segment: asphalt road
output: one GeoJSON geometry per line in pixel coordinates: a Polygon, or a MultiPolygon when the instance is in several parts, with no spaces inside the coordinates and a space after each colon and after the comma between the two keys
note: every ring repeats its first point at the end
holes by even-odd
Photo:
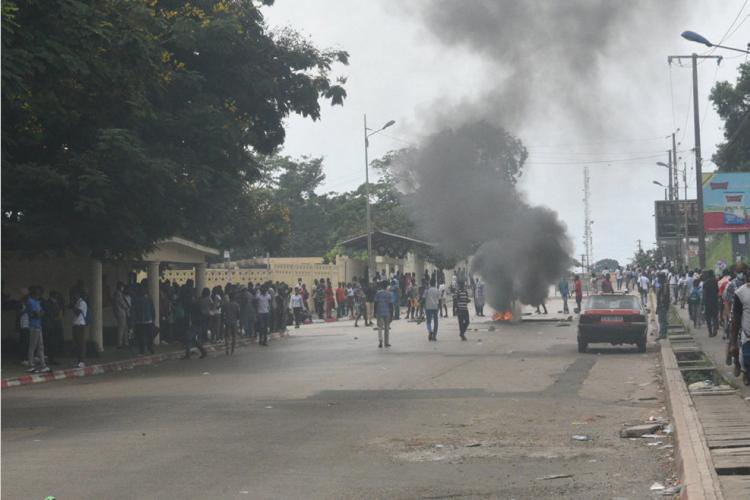
{"type": "Polygon", "coordinates": [[[2,498],[7,499],[66,499],[427,498],[477,498],[532,499],[557,497],[581,499],[648,498],[650,485],[670,474],[670,450],[617,436],[622,425],[665,414],[654,345],[643,355],[629,347],[607,348],[581,355],[576,352],[575,327],[546,323],[507,324],[489,332],[490,323],[473,323],[467,343],[459,340],[455,320],[442,322],[438,342],[429,344],[424,325],[396,321],[390,349],[378,349],[375,331],[348,322],[304,327],[267,348],[243,347],[231,358],[220,354],[205,360],[175,361],[115,374],[15,388],[2,391],[2,498]],[[575,441],[572,435],[590,435],[591,441],[575,441]],[[556,479],[540,479],[555,474],[573,475],[556,479]]]}

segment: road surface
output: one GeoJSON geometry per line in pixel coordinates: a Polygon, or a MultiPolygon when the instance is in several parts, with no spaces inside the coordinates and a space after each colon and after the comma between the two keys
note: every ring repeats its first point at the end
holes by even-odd
{"type": "Polygon", "coordinates": [[[474,317],[467,343],[459,340],[454,317],[441,323],[438,343],[428,343],[424,326],[397,320],[390,349],[378,349],[375,331],[344,322],[306,326],[266,348],[254,346],[240,349],[232,358],[219,355],[204,360],[174,361],[121,373],[7,389],[2,394],[2,495],[4,499],[103,499],[160,498],[179,499],[374,498],[552,498],[601,499],[650,497],[649,486],[670,474],[670,450],[617,436],[624,423],[639,423],[651,416],[665,415],[656,350],[652,344],[644,355],[631,348],[606,348],[586,354],[577,354],[574,325],[560,326],[555,322],[499,326],[492,332],[490,323],[474,317]],[[591,441],[575,441],[572,435],[588,435],[591,441]],[[540,479],[557,474],[573,476],[554,479],[540,479]]]}

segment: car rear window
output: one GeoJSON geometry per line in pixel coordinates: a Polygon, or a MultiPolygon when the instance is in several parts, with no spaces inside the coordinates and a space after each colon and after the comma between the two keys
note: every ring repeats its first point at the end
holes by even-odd
{"type": "Polygon", "coordinates": [[[584,305],[584,309],[588,310],[595,309],[626,309],[635,310],[640,309],[640,302],[636,297],[628,296],[591,296],[586,298],[584,305]]]}

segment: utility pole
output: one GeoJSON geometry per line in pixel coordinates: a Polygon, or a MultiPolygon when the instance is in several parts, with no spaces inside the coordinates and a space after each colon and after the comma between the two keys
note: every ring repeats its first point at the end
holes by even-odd
{"type": "Polygon", "coordinates": [[[673,173],[675,165],[672,158],[672,151],[667,149],[668,159],[668,163],[667,161],[668,166],[669,174],[668,186],[669,200],[674,200],[674,192],[673,173]]]}
{"type": "Polygon", "coordinates": [[[368,148],[369,144],[367,122],[365,113],[364,118],[364,135],[365,157],[365,172],[366,176],[365,187],[366,209],[367,248],[368,258],[368,272],[367,277],[368,283],[373,281],[375,272],[374,267],[374,256],[372,248],[372,226],[370,200],[369,169],[368,148]]]}
{"type": "Polygon", "coordinates": [[[639,253],[642,252],[642,241],[643,240],[639,239],[637,240],[639,253]]]}
{"type": "Polygon", "coordinates": [[[674,199],[677,200],[679,199],[679,180],[677,166],[678,162],[676,146],[676,141],[675,134],[673,131],[672,136],[672,163],[673,167],[672,171],[674,178],[674,199]]]}
{"type": "Polygon", "coordinates": [[[695,145],[696,187],[696,196],[698,215],[699,264],[700,268],[704,270],[706,263],[704,213],[703,204],[702,181],[702,165],[700,135],[699,102],[698,96],[697,59],[717,59],[717,64],[721,64],[722,56],[706,55],[698,55],[694,53],[689,56],[668,56],[668,63],[671,64],[672,60],[690,59],[692,63],[692,70],[694,121],[695,145]]]}
{"type": "Polygon", "coordinates": [[[584,166],[583,175],[584,173],[584,214],[585,218],[584,239],[584,244],[589,270],[592,264],[593,256],[592,223],[590,215],[590,178],[588,166],[584,166]]]}

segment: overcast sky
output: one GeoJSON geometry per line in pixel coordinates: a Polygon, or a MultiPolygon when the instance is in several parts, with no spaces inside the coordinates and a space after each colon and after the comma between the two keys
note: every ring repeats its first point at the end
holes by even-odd
{"type": "MultiPolygon", "coordinates": [[[[744,47],[750,40],[750,6],[746,0],[653,2],[623,2],[608,21],[617,25],[602,31],[612,36],[591,62],[598,70],[590,72],[584,58],[574,70],[561,69],[572,53],[587,54],[588,47],[565,46],[586,38],[564,30],[585,31],[588,19],[580,25],[551,26],[540,23],[518,33],[526,45],[516,45],[513,60],[537,80],[523,113],[499,105],[490,112],[528,147],[530,154],[521,185],[530,202],[554,208],[566,224],[579,256],[583,251],[583,162],[588,162],[591,174],[594,259],[610,257],[627,264],[640,238],[648,248],[654,241],[653,202],[665,193],[651,181],[667,182],[667,170],[654,164],[665,160],[671,141],[665,137],[678,127],[679,155],[688,163],[688,198],[695,196],[690,64],[668,66],[667,56],[709,52],[707,48],[681,39],[682,30],[694,30],[716,42],[726,35],[725,45],[744,47]],[[572,96],[588,98],[584,111],[566,101],[572,96]],[[534,40],[536,29],[545,41],[527,52],[524,47],[534,40]]],[[[318,46],[343,48],[351,54],[350,66],[337,68],[337,74],[347,76],[348,97],[343,107],[324,106],[318,123],[292,116],[288,121],[284,155],[325,157],[326,191],[352,190],[364,181],[363,116],[367,112],[369,126],[376,128],[392,118],[397,124],[371,140],[370,159],[412,143],[443,126],[456,115],[482,113],[483,96],[496,92],[503,93],[522,74],[488,39],[473,39],[473,32],[453,33],[436,19],[433,0],[402,2],[395,0],[280,0],[264,11],[269,26],[288,25],[309,36],[318,46]]],[[[730,52],[715,51],[726,57],[720,66],[709,60],[699,66],[703,158],[709,160],[722,136],[722,124],[708,102],[708,92],[716,80],[736,80],[737,66],[745,59],[730,52]]],[[[497,27],[499,48],[505,32],[517,28],[518,19],[506,22],[502,15],[497,27]]],[[[493,2],[455,1],[464,11],[493,2]]],[[[494,17],[480,27],[492,33],[494,17]]],[[[704,170],[714,169],[712,163],[704,163],[704,170]]],[[[470,22],[483,18],[479,12],[470,22]]]]}

